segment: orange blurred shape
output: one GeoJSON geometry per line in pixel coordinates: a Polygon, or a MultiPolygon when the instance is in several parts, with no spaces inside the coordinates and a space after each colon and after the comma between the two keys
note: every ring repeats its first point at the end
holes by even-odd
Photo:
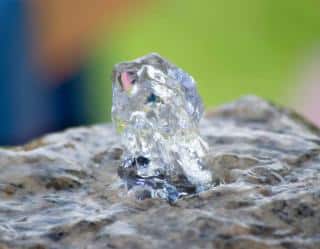
{"type": "Polygon", "coordinates": [[[99,30],[109,31],[115,23],[121,19],[127,20],[129,16],[141,7],[143,0],[44,0],[31,0],[29,9],[34,37],[34,52],[36,63],[46,73],[51,77],[64,77],[77,68],[83,59],[88,54],[88,49],[97,36],[99,30]]]}

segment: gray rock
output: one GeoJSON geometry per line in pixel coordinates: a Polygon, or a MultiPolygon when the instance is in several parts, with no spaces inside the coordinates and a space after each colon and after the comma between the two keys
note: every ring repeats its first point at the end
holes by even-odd
{"type": "Polygon", "coordinates": [[[320,248],[320,130],[289,110],[277,107],[256,97],[246,97],[208,113],[201,127],[201,131],[210,145],[210,152],[205,159],[209,169],[215,172],[217,186],[208,191],[183,198],[172,204],[160,199],[151,199],[139,200],[135,197],[145,194],[138,191],[127,193],[116,173],[122,151],[118,144],[118,139],[110,125],[99,125],[86,128],[74,128],[61,133],[49,135],[24,146],[0,150],[0,248],[53,248],[169,248],[240,248],[261,249],[266,248],[283,249],[320,248]]]}

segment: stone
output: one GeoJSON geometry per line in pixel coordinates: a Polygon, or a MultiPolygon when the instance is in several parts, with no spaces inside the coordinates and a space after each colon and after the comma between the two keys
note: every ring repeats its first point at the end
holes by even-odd
{"type": "Polygon", "coordinates": [[[208,146],[200,136],[198,128],[199,121],[203,112],[203,104],[197,91],[194,79],[185,72],[157,54],[153,53],[132,61],[117,64],[113,71],[113,95],[112,116],[114,124],[121,136],[124,153],[119,170],[119,175],[125,182],[127,189],[133,191],[137,187],[149,192],[150,197],[160,197],[172,202],[180,197],[208,189],[212,184],[212,172],[206,170],[202,159],[206,155],[208,146]]]}
{"type": "Polygon", "coordinates": [[[110,124],[73,128],[60,133],[50,134],[24,146],[0,149],[0,248],[28,249],[113,248],[204,248],[301,249],[320,249],[320,130],[289,109],[279,107],[256,97],[246,97],[208,112],[200,124],[200,131],[209,146],[208,153],[204,160],[213,176],[213,182],[220,181],[217,186],[201,192],[182,197],[172,204],[161,198],[136,198],[148,194],[143,190],[127,193],[117,173],[121,160],[122,151],[119,140],[110,124]]]}

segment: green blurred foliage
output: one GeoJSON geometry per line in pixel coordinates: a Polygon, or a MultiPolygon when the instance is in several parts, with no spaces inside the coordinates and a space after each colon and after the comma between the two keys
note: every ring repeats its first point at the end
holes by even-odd
{"type": "Polygon", "coordinates": [[[294,87],[294,79],[297,68],[304,55],[310,52],[320,39],[320,2],[316,0],[228,0],[165,0],[152,3],[133,18],[128,18],[127,23],[98,44],[92,56],[89,78],[91,83],[90,91],[95,108],[93,120],[106,120],[106,116],[109,111],[111,99],[111,84],[109,75],[113,64],[120,61],[132,59],[151,52],[157,52],[181,67],[194,76],[206,106],[214,106],[247,94],[255,94],[282,103],[287,103],[290,98],[290,89],[294,87]]]}

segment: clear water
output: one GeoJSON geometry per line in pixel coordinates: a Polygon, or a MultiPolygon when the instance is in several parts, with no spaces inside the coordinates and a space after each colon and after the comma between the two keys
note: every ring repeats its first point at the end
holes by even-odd
{"type": "Polygon", "coordinates": [[[119,169],[119,174],[125,181],[129,190],[136,187],[144,188],[144,194],[173,201],[182,196],[208,189],[212,182],[212,176],[210,171],[204,169],[202,158],[206,155],[208,147],[199,134],[198,125],[203,112],[203,105],[197,91],[195,82],[192,77],[157,54],[151,54],[130,62],[126,62],[116,65],[113,74],[113,96],[112,115],[114,124],[121,135],[122,142],[124,149],[123,162],[119,169]]]}

